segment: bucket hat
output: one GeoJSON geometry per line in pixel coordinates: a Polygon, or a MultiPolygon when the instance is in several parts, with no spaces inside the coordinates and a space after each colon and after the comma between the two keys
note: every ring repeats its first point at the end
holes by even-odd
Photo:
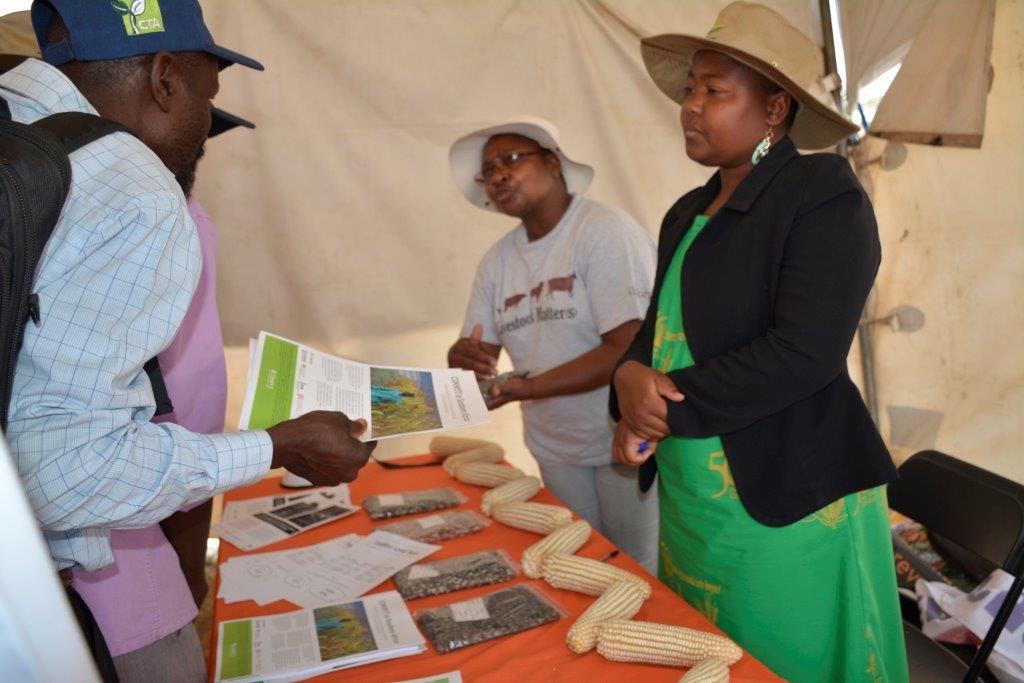
{"type": "Polygon", "coordinates": [[[590,166],[569,159],[559,146],[557,127],[542,118],[530,116],[519,116],[496,125],[481,129],[464,136],[455,141],[450,149],[449,158],[452,175],[457,187],[468,200],[475,205],[488,210],[498,212],[491,204],[482,185],[475,181],[475,177],[480,171],[483,150],[488,140],[495,135],[514,134],[533,140],[542,147],[555,153],[560,160],[562,173],[569,194],[582,195],[590,185],[594,175],[594,169],[590,166]]]}
{"type": "Polygon", "coordinates": [[[776,12],[762,5],[745,2],[733,2],[724,8],[705,37],[667,33],[641,40],[641,52],[646,69],[657,86],[676,103],[683,103],[687,76],[695,51],[710,50],[725,54],[754,70],[786,90],[798,103],[797,113],[789,135],[798,148],[819,149],[833,145],[857,131],[857,126],[821,102],[813,93],[826,94],[822,82],[823,53],[816,43],[776,12]]]}

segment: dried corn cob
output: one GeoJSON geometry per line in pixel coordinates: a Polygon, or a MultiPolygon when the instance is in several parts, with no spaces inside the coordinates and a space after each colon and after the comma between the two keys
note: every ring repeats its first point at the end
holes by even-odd
{"type": "Polygon", "coordinates": [[[650,585],[642,578],[623,569],[595,560],[568,554],[552,554],[545,558],[542,567],[543,578],[553,587],[571,590],[589,595],[598,596],[614,583],[621,581],[633,581],[644,588],[644,599],[650,596],[651,590],[650,585]]]}
{"type": "Polygon", "coordinates": [[[710,657],[698,663],[692,668],[680,679],[679,683],[729,683],[729,666],[721,659],[714,657],[710,657]]]}
{"type": "Polygon", "coordinates": [[[731,639],[711,633],[688,628],[640,621],[618,620],[610,620],[601,622],[598,635],[597,651],[608,660],[624,662],[639,662],[673,666],[691,667],[709,657],[717,657],[729,664],[735,663],[742,655],[741,649],[731,639]]]}
{"type": "Polygon", "coordinates": [[[555,554],[561,554],[570,555],[583,546],[589,537],[591,530],[590,525],[584,520],[579,520],[560,528],[526,549],[522,556],[522,565],[524,573],[530,578],[540,578],[543,564],[546,558],[555,554]]]}
{"type": "Polygon", "coordinates": [[[486,515],[490,515],[493,507],[499,504],[515,502],[523,502],[534,496],[540,489],[541,483],[536,477],[526,476],[510,481],[484,493],[481,504],[481,510],[486,515]]]}
{"type": "Polygon", "coordinates": [[[492,488],[508,482],[526,476],[523,472],[513,466],[481,462],[470,462],[459,466],[454,473],[455,478],[462,482],[492,488]]]}
{"type": "Polygon", "coordinates": [[[448,456],[485,446],[501,449],[501,447],[494,443],[486,440],[460,437],[446,436],[435,436],[430,442],[428,447],[430,452],[442,456],[448,456]]]}
{"type": "Polygon", "coordinates": [[[486,463],[497,463],[501,462],[504,456],[504,450],[499,446],[495,444],[484,444],[484,445],[454,454],[449,456],[442,462],[442,466],[449,475],[454,476],[458,468],[465,464],[477,462],[486,463]]]}
{"type": "Polygon", "coordinates": [[[492,515],[495,520],[504,524],[536,533],[546,535],[572,522],[572,511],[560,506],[542,503],[520,502],[498,504],[492,508],[492,515]]]}
{"type": "Polygon", "coordinates": [[[649,592],[645,593],[641,585],[631,580],[623,580],[612,585],[585,610],[568,631],[566,641],[570,650],[577,654],[582,654],[589,651],[595,647],[600,624],[610,619],[628,619],[634,616],[640,609],[649,592]]]}

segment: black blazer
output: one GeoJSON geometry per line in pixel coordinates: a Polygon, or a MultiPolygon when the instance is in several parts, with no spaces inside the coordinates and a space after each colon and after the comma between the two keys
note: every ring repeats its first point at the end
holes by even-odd
{"type": "MultiPolygon", "coordinates": [[[[686,397],[682,404],[669,403],[668,422],[673,435],[695,437],[720,436],[740,500],[753,518],[771,527],[789,524],[849,493],[892,481],[897,471],[849,373],[845,362],[880,260],[880,246],[872,206],[846,160],[836,154],[799,155],[787,136],[742,181],[725,205],[709,221],[686,253],[681,284],[684,330],[696,365],[667,374],[686,397]]],[[[634,360],[650,366],[658,297],[670,261],[694,218],[716,198],[720,187],[718,173],[703,187],[684,195],[668,212],[661,226],[657,275],[648,313],[640,331],[619,363],[634,360]]],[[[658,471],[655,456],[641,466],[640,489],[649,489],[658,471]]],[[[614,386],[609,400],[612,416],[620,419],[614,386]]]]}

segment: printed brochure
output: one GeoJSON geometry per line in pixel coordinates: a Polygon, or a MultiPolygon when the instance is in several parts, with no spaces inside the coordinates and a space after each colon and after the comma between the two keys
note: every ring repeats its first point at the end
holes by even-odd
{"type": "Polygon", "coordinates": [[[352,419],[365,418],[369,427],[361,438],[365,440],[383,439],[408,434],[455,429],[487,423],[490,418],[474,374],[468,371],[453,369],[422,369],[376,366],[352,361],[327,354],[263,331],[251,349],[246,393],[239,429],[262,429],[316,410],[340,411],[352,419]]]}

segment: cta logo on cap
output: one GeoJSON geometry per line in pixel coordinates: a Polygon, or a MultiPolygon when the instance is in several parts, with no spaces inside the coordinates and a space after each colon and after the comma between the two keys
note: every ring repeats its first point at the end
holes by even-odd
{"type": "Polygon", "coordinates": [[[121,16],[127,36],[140,35],[164,31],[163,20],[158,0],[110,0],[111,7],[121,16]]]}

